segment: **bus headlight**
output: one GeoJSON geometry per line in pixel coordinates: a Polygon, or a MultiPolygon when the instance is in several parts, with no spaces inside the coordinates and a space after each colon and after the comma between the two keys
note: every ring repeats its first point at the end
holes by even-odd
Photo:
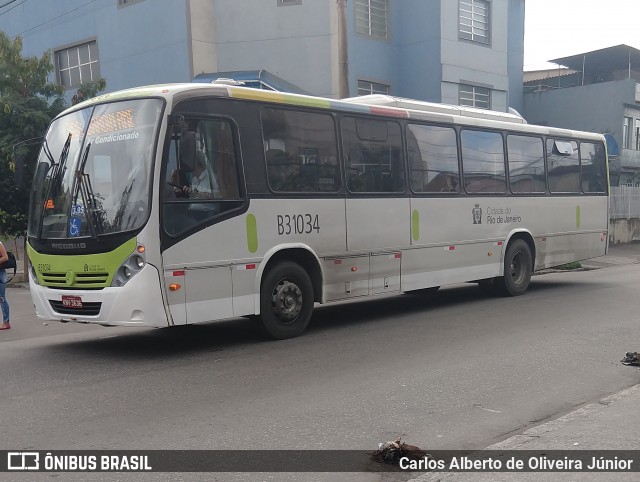
{"type": "Polygon", "coordinates": [[[144,254],[145,250],[143,245],[139,245],[134,253],[127,258],[118,269],[116,272],[111,285],[118,287],[123,286],[143,268],[146,263],[144,254]]]}

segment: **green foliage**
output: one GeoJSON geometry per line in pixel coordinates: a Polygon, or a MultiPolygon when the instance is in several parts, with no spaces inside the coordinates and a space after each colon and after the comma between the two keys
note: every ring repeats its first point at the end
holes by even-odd
{"type": "Polygon", "coordinates": [[[106,88],[106,81],[103,79],[99,79],[98,81],[85,83],[80,86],[75,94],[72,99],[72,104],[74,105],[79,103],[84,100],[89,99],[95,97],[98,93],[106,88]]]}
{"type": "MultiPolygon", "coordinates": [[[[43,53],[41,57],[22,57],[22,38],[11,39],[4,32],[0,32],[0,234],[11,236],[24,235],[26,231],[29,200],[29,189],[40,147],[41,140],[51,120],[66,107],[62,87],[48,80],[54,69],[49,52],[43,53]]],[[[102,78],[100,81],[81,86],[76,95],[85,98],[93,97],[107,86],[102,78]]]]}

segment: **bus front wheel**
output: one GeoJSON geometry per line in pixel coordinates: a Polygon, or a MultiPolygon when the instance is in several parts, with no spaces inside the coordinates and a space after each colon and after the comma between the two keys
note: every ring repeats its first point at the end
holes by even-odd
{"type": "Polygon", "coordinates": [[[261,284],[260,304],[262,327],[264,331],[269,337],[277,339],[284,339],[296,337],[303,333],[310,321],[314,303],[313,286],[310,278],[306,271],[299,265],[293,262],[282,262],[273,267],[266,275],[261,284]]]}

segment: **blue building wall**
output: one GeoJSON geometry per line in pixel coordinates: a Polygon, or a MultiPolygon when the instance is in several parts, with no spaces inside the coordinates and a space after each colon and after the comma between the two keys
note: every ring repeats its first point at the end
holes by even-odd
{"type": "Polygon", "coordinates": [[[172,82],[191,81],[187,33],[186,9],[184,0],[153,0],[118,8],[116,0],[99,0],[89,3],[85,0],[61,0],[49,1],[40,0],[24,2],[0,16],[0,28],[11,37],[19,35],[23,38],[23,56],[39,56],[47,49],[54,50],[96,38],[99,54],[101,76],[107,80],[107,92],[139,85],[172,82]],[[149,15],[151,3],[156,14],[149,15]]]}
{"type": "Polygon", "coordinates": [[[403,97],[413,98],[440,103],[441,97],[440,87],[442,78],[441,71],[441,0],[405,0],[394,4],[399,7],[396,15],[392,17],[393,26],[392,37],[394,44],[394,56],[397,60],[396,71],[398,75],[398,79],[403,97]]]}
{"type": "Polygon", "coordinates": [[[524,29],[516,26],[523,26],[525,19],[525,0],[510,0],[508,10],[508,25],[513,27],[507,29],[508,38],[507,65],[507,71],[509,79],[509,85],[508,106],[514,108],[521,114],[524,107],[523,92],[523,73],[524,51],[524,29]]]}
{"type": "MultiPolygon", "coordinates": [[[[340,97],[342,66],[339,3],[335,0],[310,0],[284,7],[277,6],[276,0],[142,0],[124,7],[118,7],[118,0],[31,0],[0,9],[0,28],[10,35],[23,37],[24,55],[40,55],[47,49],[55,50],[96,39],[99,52],[101,75],[107,82],[107,92],[139,85],[173,82],[190,82],[195,74],[240,70],[266,70],[315,95],[340,97]]],[[[459,40],[459,10],[457,0],[389,0],[388,39],[379,39],[355,33],[355,1],[347,0],[346,5],[347,59],[349,96],[357,95],[358,79],[390,85],[392,95],[436,102],[458,103],[458,84],[469,82],[492,89],[493,107],[504,111],[509,105],[519,109],[522,102],[522,54],[524,34],[524,0],[492,0],[492,45],[477,45],[459,40]]]]}
{"type": "Polygon", "coordinates": [[[378,39],[356,33],[353,3],[348,4],[347,13],[349,72],[349,87],[351,96],[357,95],[357,80],[366,80],[390,85],[391,95],[433,101],[440,101],[440,0],[403,0],[390,3],[389,18],[389,39],[378,39]]]}

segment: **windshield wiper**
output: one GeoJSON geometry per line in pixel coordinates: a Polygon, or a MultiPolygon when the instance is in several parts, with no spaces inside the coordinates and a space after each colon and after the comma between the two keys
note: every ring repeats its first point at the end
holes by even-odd
{"type": "Polygon", "coordinates": [[[75,192],[72,198],[72,205],[76,198],[79,190],[86,211],[85,213],[85,217],[87,221],[93,238],[97,240],[96,219],[96,211],[97,207],[96,198],[91,183],[89,175],[84,172],[84,170],[88,157],[91,146],[89,142],[86,147],[78,169],[75,173],[77,181],[75,192]]]}
{"type": "MultiPolygon", "coordinates": [[[[60,176],[64,169],[68,156],[72,137],[72,133],[69,133],[62,150],[57,164],[53,162],[53,158],[47,146],[45,153],[52,164],[53,168],[49,183],[46,189],[44,200],[45,204],[42,209],[38,227],[38,240],[42,241],[42,230],[49,197],[54,185],[58,184],[60,176]]],[[[46,146],[46,139],[45,144],[46,146]]]]}

